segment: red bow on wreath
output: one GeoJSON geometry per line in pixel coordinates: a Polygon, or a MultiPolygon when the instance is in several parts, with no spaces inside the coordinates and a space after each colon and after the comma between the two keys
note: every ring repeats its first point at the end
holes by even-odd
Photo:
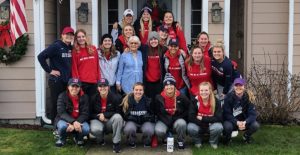
{"type": "Polygon", "coordinates": [[[9,47],[11,47],[13,45],[12,42],[9,32],[10,28],[10,24],[6,24],[8,25],[0,25],[0,48],[4,48],[5,44],[9,47]]]}

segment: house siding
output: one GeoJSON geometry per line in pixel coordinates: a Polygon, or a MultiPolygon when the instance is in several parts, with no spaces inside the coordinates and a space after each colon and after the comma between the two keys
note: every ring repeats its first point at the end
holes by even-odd
{"type": "Polygon", "coordinates": [[[293,73],[298,74],[300,73],[300,61],[296,61],[299,60],[300,60],[300,18],[300,0],[295,0],[294,9],[294,43],[293,48],[294,52],[293,63],[293,73]]]}

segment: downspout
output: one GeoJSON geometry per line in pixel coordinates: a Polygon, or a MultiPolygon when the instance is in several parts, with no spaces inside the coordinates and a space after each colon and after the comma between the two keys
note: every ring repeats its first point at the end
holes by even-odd
{"type": "Polygon", "coordinates": [[[36,116],[38,117],[42,117],[43,122],[48,123],[46,124],[51,124],[51,120],[47,118],[46,114],[45,105],[45,78],[45,74],[37,59],[37,55],[45,48],[45,38],[44,17],[44,0],[33,0],[34,9],[33,7],[34,15],[34,38],[35,58],[35,82],[36,94],[35,92],[36,100],[36,116]]]}
{"type": "Polygon", "coordinates": [[[289,25],[288,42],[288,69],[289,75],[287,81],[288,79],[288,99],[290,99],[291,92],[291,76],[293,73],[293,46],[294,42],[293,38],[294,34],[294,0],[289,0],[289,25]]]}
{"type": "Polygon", "coordinates": [[[230,55],[229,47],[230,39],[230,0],[224,0],[224,42],[225,50],[225,54],[228,58],[230,55]]]}

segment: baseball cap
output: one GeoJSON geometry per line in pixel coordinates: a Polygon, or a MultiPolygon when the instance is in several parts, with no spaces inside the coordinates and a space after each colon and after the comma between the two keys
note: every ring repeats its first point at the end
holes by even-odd
{"type": "Polygon", "coordinates": [[[240,78],[237,78],[235,79],[233,84],[236,85],[236,84],[245,85],[246,83],[244,79],[240,78]]]}
{"type": "Polygon", "coordinates": [[[174,45],[178,46],[179,42],[178,44],[178,39],[174,38],[176,39],[170,39],[169,44],[169,46],[174,45]]]}
{"type": "Polygon", "coordinates": [[[134,14],[132,10],[130,9],[126,9],[123,14],[123,16],[125,16],[129,15],[134,16],[134,14]]]}
{"type": "Polygon", "coordinates": [[[97,83],[98,87],[103,86],[109,86],[109,83],[107,79],[103,78],[101,78],[97,83]]]}
{"type": "Polygon", "coordinates": [[[78,85],[76,86],[81,87],[81,83],[79,79],[77,78],[70,78],[68,82],[68,86],[73,85],[78,85]]]}
{"type": "Polygon", "coordinates": [[[62,34],[72,33],[74,36],[74,32],[73,28],[69,27],[65,27],[62,32],[62,34]]]}

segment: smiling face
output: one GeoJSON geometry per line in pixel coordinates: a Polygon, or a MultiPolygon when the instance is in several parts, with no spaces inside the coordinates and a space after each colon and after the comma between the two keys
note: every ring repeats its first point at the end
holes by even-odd
{"type": "Polygon", "coordinates": [[[134,30],[132,26],[128,25],[124,27],[124,34],[126,38],[128,38],[134,35],[134,30]]]}
{"type": "Polygon", "coordinates": [[[163,40],[168,38],[168,32],[166,31],[161,31],[161,29],[158,33],[160,38],[163,40]]]}
{"type": "Polygon", "coordinates": [[[109,86],[98,86],[98,88],[97,88],[99,93],[101,97],[106,97],[108,93],[109,89],[109,86]]]}
{"type": "Polygon", "coordinates": [[[82,47],[83,46],[85,46],[86,42],[86,35],[82,32],[78,31],[80,32],[76,33],[76,40],[78,45],[82,47]]]}
{"type": "Polygon", "coordinates": [[[170,52],[171,55],[175,55],[179,48],[179,46],[175,45],[169,45],[168,48],[170,52]]]}
{"type": "Polygon", "coordinates": [[[195,62],[200,62],[203,56],[203,52],[201,48],[195,48],[192,53],[192,57],[194,61],[195,62]]]}
{"type": "Polygon", "coordinates": [[[173,23],[174,19],[173,15],[171,14],[173,13],[167,12],[164,14],[164,19],[163,20],[165,24],[169,26],[173,23]]]}
{"type": "Polygon", "coordinates": [[[62,40],[64,43],[69,45],[70,44],[74,41],[74,34],[72,33],[68,33],[66,34],[62,34],[61,36],[62,40]]]}
{"type": "Polygon", "coordinates": [[[242,97],[244,93],[245,89],[245,86],[241,84],[235,84],[234,87],[235,94],[240,97],[242,97]]]}
{"type": "Polygon", "coordinates": [[[139,101],[142,97],[144,94],[144,87],[141,85],[138,85],[134,86],[133,92],[134,98],[136,101],[139,101]]]}
{"type": "Polygon", "coordinates": [[[173,97],[175,94],[175,86],[171,84],[166,84],[168,85],[165,85],[164,89],[166,93],[167,96],[169,97],[173,97]]]}
{"type": "Polygon", "coordinates": [[[151,16],[148,11],[144,11],[144,13],[142,15],[142,19],[144,22],[148,22],[150,20],[151,16]]]}
{"type": "Polygon", "coordinates": [[[124,19],[125,23],[131,25],[133,21],[133,16],[129,14],[125,16],[124,19]]]}
{"type": "Polygon", "coordinates": [[[80,87],[77,85],[69,85],[68,88],[68,90],[71,96],[77,96],[78,95],[80,91],[80,87]]]}
{"type": "Polygon", "coordinates": [[[199,94],[203,100],[208,100],[210,96],[210,89],[209,85],[200,85],[199,88],[199,94]]]}
{"type": "Polygon", "coordinates": [[[218,61],[222,61],[224,58],[224,52],[222,48],[220,47],[214,47],[213,50],[213,55],[214,59],[216,59],[218,61]]]}
{"type": "Polygon", "coordinates": [[[110,38],[106,38],[103,40],[102,47],[106,49],[110,49],[112,46],[112,40],[110,38]]]}
{"type": "Polygon", "coordinates": [[[149,41],[151,47],[157,47],[159,43],[158,39],[154,38],[151,38],[149,41]]]}
{"type": "Polygon", "coordinates": [[[202,48],[206,47],[207,43],[208,45],[209,40],[208,36],[205,34],[201,34],[199,38],[198,39],[199,44],[202,48]]]}

